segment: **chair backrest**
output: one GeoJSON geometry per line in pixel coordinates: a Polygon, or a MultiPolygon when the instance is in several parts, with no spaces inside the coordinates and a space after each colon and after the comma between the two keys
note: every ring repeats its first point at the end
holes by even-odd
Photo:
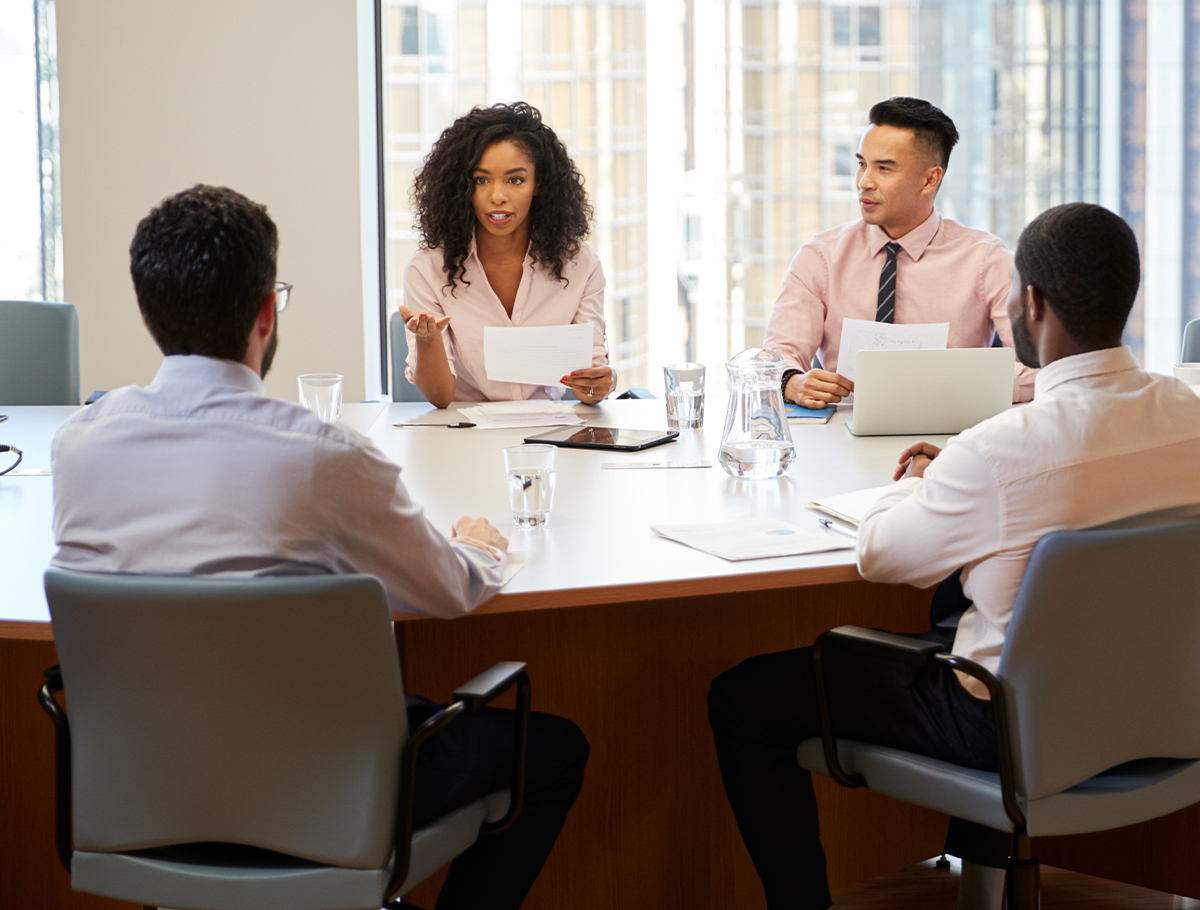
{"type": "Polygon", "coordinates": [[[74,838],[77,850],[112,852],[191,842],[222,841],[265,848],[320,862],[357,868],[383,868],[391,854],[400,752],[408,733],[398,658],[383,587],[377,579],[363,575],[230,579],[95,574],[49,569],[45,581],[71,725],[74,838]]]}
{"type": "Polygon", "coordinates": [[[1019,791],[1030,800],[1053,794],[1127,761],[1145,758],[1200,758],[1200,519],[1146,527],[1065,531],[1048,534],[1036,545],[1022,581],[998,672],[1013,712],[1008,726],[1014,738],[1019,791]]]}
{"type": "Polygon", "coordinates": [[[1200,363],[1200,319],[1195,319],[1188,322],[1184,329],[1180,363],[1200,363]]]}
{"type": "Polygon", "coordinates": [[[80,405],[79,340],[77,312],[72,304],[32,301],[0,301],[0,405],[80,405]]]}
{"type": "Polygon", "coordinates": [[[404,322],[398,310],[390,316],[389,325],[391,364],[391,393],[393,402],[425,402],[426,398],[413,383],[409,382],[405,375],[405,370],[408,353],[408,345],[404,322]]]}

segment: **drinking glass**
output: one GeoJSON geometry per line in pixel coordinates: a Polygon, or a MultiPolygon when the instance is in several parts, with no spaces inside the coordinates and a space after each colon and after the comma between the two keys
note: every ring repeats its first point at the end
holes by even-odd
{"type": "Polygon", "coordinates": [[[556,476],[556,446],[536,444],[520,444],[506,447],[504,451],[505,465],[511,507],[514,525],[520,528],[537,528],[545,525],[548,521],[554,495],[556,476]]]}
{"type": "Polygon", "coordinates": [[[668,428],[676,430],[685,429],[700,429],[703,425],[705,365],[694,363],[682,363],[664,366],[664,377],[668,428]]]}
{"type": "Polygon", "coordinates": [[[313,412],[324,422],[333,422],[339,418],[342,402],[343,375],[334,373],[309,373],[298,376],[299,396],[301,405],[313,412]]]}

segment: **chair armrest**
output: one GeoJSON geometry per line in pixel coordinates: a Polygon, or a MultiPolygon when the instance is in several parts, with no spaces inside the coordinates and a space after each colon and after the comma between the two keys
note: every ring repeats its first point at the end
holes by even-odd
{"type": "Polygon", "coordinates": [[[407,876],[411,860],[412,819],[417,757],[421,745],[460,716],[482,708],[513,685],[517,685],[517,695],[509,810],[500,820],[481,825],[481,834],[499,833],[512,825],[523,805],[531,690],[526,664],[518,662],[500,662],[454,691],[454,702],[430,717],[411,734],[402,751],[395,829],[395,862],[384,897],[384,906],[391,906],[407,876]]]}
{"type": "Polygon", "coordinates": [[[55,729],[55,819],[56,851],[62,865],[70,873],[73,853],[71,819],[72,800],[71,779],[71,744],[68,717],[53,695],[63,690],[63,683],[60,669],[58,665],[44,671],[45,683],[39,688],[38,701],[54,723],[55,729]]]}
{"type": "Polygon", "coordinates": [[[453,692],[453,698],[457,701],[467,702],[470,710],[475,710],[490,702],[509,688],[526,672],[526,664],[522,662],[501,662],[461,686],[453,692]]]}
{"type": "Polygon", "coordinates": [[[964,657],[948,653],[940,653],[934,658],[937,662],[977,679],[984,684],[988,691],[992,705],[998,753],[1002,800],[1005,811],[1018,833],[1025,833],[1026,821],[1016,797],[1016,777],[1013,745],[1009,734],[1008,707],[1004,692],[1000,682],[995,675],[980,665],[964,657]]]}
{"type": "Polygon", "coordinates": [[[843,786],[850,787],[868,786],[862,774],[848,775],[840,765],[834,738],[821,654],[824,644],[829,641],[837,641],[839,645],[886,660],[919,666],[937,663],[966,674],[982,682],[987,689],[992,703],[998,752],[1002,800],[1006,813],[1018,831],[1025,831],[1026,822],[1016,797],[1015,763],[1009,731],[1007,703],[999,680],[985,668],[966,658],[946,652],[939,644],[892,633],[852,626],[839,626],[820,635],[813,648],[813,659],[824,755],[830,777],[843,786]]]}
{"type": "Polygon", "coordinates": [[[818,640],[836,640],[844,646],[876,657],[906,664],[921,665],[929,663],[932,656],[944,650],[940,644],[889,632],[853,626],[839,626],[822,634],[818,640]]]}
{"type": "Polygon", "coordinates": [[[830,777],[842,786],[851,788],[868,786],[862,774],[850,775],[842,768],[838,757],[825,681],[824,666],[822,660],[823,649],[828,642],[835,641],[841,646],[887,660],[918,666],[928,664],[942,649],[941,645],[892,633],[852,626],[839,626],[820,635],[814,644],[812,654],[824,756],[830,777]]]}

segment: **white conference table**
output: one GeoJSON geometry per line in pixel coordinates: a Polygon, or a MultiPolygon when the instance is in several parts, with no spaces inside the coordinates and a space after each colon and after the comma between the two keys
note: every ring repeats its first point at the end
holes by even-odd
{"type": "MultiPolygon", "coordinates": [[[[753,588],[857,579],[852,549],[794,557],[729,562],[658,537],[649,530],[652,523],[686,524],[771,516],[815,527],[816,515],[804,506],[813,499],[888,482],[899,451],[916,437],[852,437],[840,412],[826,425],[794,425],[796,460],[784,478],[761,481],[740,480],[727,475],[716,462],[725,402],[709,401],[705,429],[683,432],[678,441],[633,454],[560,448],[556,492],[550,523],[544,529],[524,530],[512,527],[504,475],[503,448],[543,429],[496,430],[393,427],[396,423],[457,421],[457,410],[435,411],[427,404],[402,403],[346,405],[341,420],[367,435],[404,469],[403,480],[436,526],[449,534],[452,523],[463,514],[486,517],[509,537],[511,549],[524,553],[525,565],[486,611],[536,608],[548,604],[606,603],[753,588]],[[604,470],[605,462],[710,460],[708,469],[604,470]]],[[[0,622],[49,623],[40,575],[55,551],[52,529],[52,476],[0,476],[0,622]]],[[[48,469],[52,435],[75,407],[1,407],[0,438],[25,450],[21,469],[48,469]]],[[[597,407],[579,405],[575,408],[588,424],[644,429],[664,429],[665,412],[662,400],[610,400],[597,407]]],[[[30,636],[48,637],[48,630],[28,629],[30,636]]],[[[940,444],[946,437],[927,437],[940,444]]]]}
{"type": "MultiPolygon", "coordinates": [[[[502,592],[466,618],[450,621],[398,615],[397,638],[407,690],[445,701],[454,687],[497,660],[518,659],[530,663],[535,708],[571,717],[593,744],[584,791],[526,904],[527,910],[606,910],[613,907],[703,909],[761,906],[761,890],[722,793],[704,707],[710,678],[751,655],[809,644],[821,630],[846,622],[912,632],[925,627],[930,592],[861,581],[850,550],[732,563],[655,536],[650,523],[711,522],[761,516],[816,523],[808,501],[888,482],[898,453],[917,437],[853,438],[839,413],[828,425],[791,427],[798,457],[785,478],[746,482],[727,476],[716,463],[724,401],[708,401],[706,428],[640,454],[559,449],[556,497],[549,526],[528,532],[511,527],[501,448],[537,431],[395,427],[393,423],[458,420],[425,404],[348,405],[342,419],[367,434],[401,466],[407,488],[443,532],[462,514],[486,517],[506,533],[526,564],[502,592]],[[603,470],[601,464],[633,460],[712,461],[709,469],[603,470]]],[[[33,699],[43,669],[56,662],[40,579],[52,553],[52,476],[0,477],[0,765],[7,769],[0,796],[0,862],[20,874],[0,875],[0,906],[25,906],[49,893],[56,908],[127,907],[73,894],[52,850],[51,732],[33,699]]],[[[834,889],[927,858],[939,850],[946,820],[935,813],[817,779],[830,880],[834,889]]],[[[1200,831],[1200,812],[1183,812],[1140,828],[1133,852],[1124,831],[1037,849],[1053,864],[1200,897],[1200,875],[1179,872],[1200,831]]],[[[1,407],[0,440],[25,449],[24,468],[48,467],[52,433],[73,409],[1,407]]],[[[590,424],[652,429],[666,425],[662,400],[630,400],[576,408],[590,424]]],[[[413,892],[416,905],[433,905],[438,877],[413,892]]]]}
{"type": "MultiPolygon", "coordinates": [[[[532,608],[550,603],[604,603],[797,584],[858,579],[852,548],[787,558],[730,562],[659,537],[650,530],[651,525],[717,522],[760,517],[778,518],[818,530],[816,513],[805,507],[814,499],[888,483],[899,452],[918,437],[855,438],[846,430],[844,413],[836,414],[828,425],[792,425],[797,458],[786,475],[778,479],[754,481],[732,478],[721,469],[716,458],[723,427],[724,401],[709,401],[705,428],[681,433],[677,441],[635,453],[560,448],[557,457],[557,485],[549,525],[533,531],[512,527],[501,450],[545,429],[501,429],[395,428],[397,423],[458,421],[457,410],[435,411],[427,404],[391,403],[370,430],[370,438],[404,469],[403,480],[437,527],[447,530],[460,515],[484,516],[510,538],[510,549],[525,553],[526,565],[484,611],[532,608]],[[605,470],[605,463],[707,460],[713,465],[706,469],[605,470]]],[[[665,412],[662,400],[609,400],[596,407],[580,405],[575,408],[588,424],[638,429],[665,429],[665,412]]],[[[946,436],[926,438],[943,445],[946,436]]],[[[828,531],[837,544],[846,542],[828,531]]]]}

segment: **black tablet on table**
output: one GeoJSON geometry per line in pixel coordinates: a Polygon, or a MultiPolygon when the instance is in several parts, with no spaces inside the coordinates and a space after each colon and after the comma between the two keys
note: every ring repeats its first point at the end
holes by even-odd
{"type": "Polygon", "coordinates": [[[565,447],[621,451],[638,451],[673,441],[680,435],[677,430],[642,430],[592,426],[568,426],[556,428],[547,432],[525,438],[524,442],[534,444],[550,444],[565,447]]]}

